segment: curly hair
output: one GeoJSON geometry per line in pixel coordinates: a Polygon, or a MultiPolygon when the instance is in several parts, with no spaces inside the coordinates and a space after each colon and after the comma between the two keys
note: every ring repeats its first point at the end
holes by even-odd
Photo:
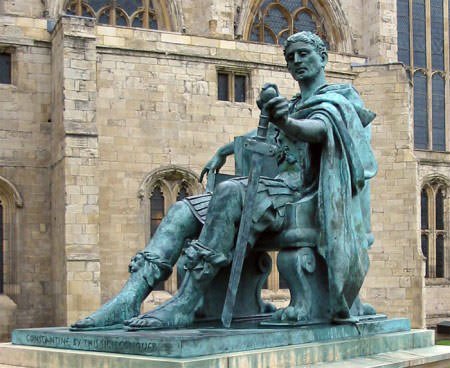
{"type": "Polygon", "coordinates": [[[284,45],[283,51],[285,55],[288,47],[292,44],[298,42],[303,42],[312,45],[315,49],[318,54],[327,53],[327,49],[325,44],[321,38],[317,35],[309,31],[303,31],[294,34],[288,37],[284,45]]]}

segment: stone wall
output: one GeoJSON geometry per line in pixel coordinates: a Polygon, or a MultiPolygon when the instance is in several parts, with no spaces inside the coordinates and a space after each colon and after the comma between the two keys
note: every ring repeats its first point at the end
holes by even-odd
{"type": "Polygon", "coordinates": [[[419,196],[417,184],[418,163],[413,153],[412,128],[410,105],[411,89],[406,72],[401,64],[360,67],[354,69],[360,72],[355,84],[367,106],[378,114],[373,124],[372,135],[372,143],[379,166],[378,173],[371,186],[372,204],[372,225],[375,238],[375,242],[370,252],[371,258],[371,266],[362,294],[363,298],[373,304],[378,311],[393,316],[409,316],[414,327],[423,327],[425,322],[423,289],[424,285],[424,267],[423,258],[418,246],[419,238],[417,227],[419,220],[419,196]]]}
{"type": "Polygon", "coordinates": [[[97,166],[98,150],[98,139],[96,123],[96,49],[93,19],[62,17],[54,30],[53,55],[55,83],[54,88],[54,109],[53,159],[55,187],[52,200],[55,232],[54,230],[55,264],[58,271],[54,275],[58,288],[57,297],[65,300],[59,305],[54,302],[59,312],[57,322],[63,324],[99,306],[100,287],[99,282],[100,272],[98,242],[99,238],[97,166]]]}
{"type": "Polygon", "coordinates": [[[14,15],[33,18],[38,18],[44,16],[45,6],[44,1],[38,0],[20,1],[22,0],[2,0],[0,3],[0,14],[5,14],[14,15]]]}
{"type": "MultiPolygon", "coordinates": [[[[23,207],[8,208],[14,211],[13,223],[8,226],[9,235],[6,244],[6,258],[14,257],[14,262],[6,264],[5,293],[17,306],[15,326],[23,327],[32,325],[41,326],[53,320],[51,297],[51,237],[48,163],[50,155],[50,138],[51,124],[50,120],[51,100],[51,58],[49,36],[45,29],[46,21],[0,15],[0,45],[12,52],[13,66],[12,84],[0,84],[0,176],[11,183],[23,199],[23,207]]],[[[10,310],[11,305],[3,300],[4,312],[10,310]]]]}

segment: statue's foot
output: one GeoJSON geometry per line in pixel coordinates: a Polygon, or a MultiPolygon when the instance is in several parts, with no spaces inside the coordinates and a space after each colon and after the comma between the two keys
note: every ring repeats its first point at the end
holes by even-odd
{"type": "Polygon", "coordinates": [[[336,324],[355,324],[359,322],[359,318],[355,316],[344,317],[340,317],[337,316],[333,317],[332,322],[336,324]]]}
{"type": "Polygon", "coordinates": [[[120,293],[119,295],[105,304],[98,310],[89,316],[78,321],[71,325],[70,330],[74,331],[79,330],[97,330],[114,329],[123,327],[123,321],[129,319],[138,315],[140,311],[140,303],[136,303],[133,299],[131,295],[123,297],[120,293]]]}
{"type": "Polygon", "coordinates": [[[273,319],[281,321],[291,322],[295,322],[306,321],[310,319],[309,312],[308,314],[302,306],[288,306],[288,307],[280,309],[274,313],[273,318],[273,319]]]}
{"type": "Polygon", "coordinates": [[[196,303],[176,296],[173,299],[151,311],[134,318],[124,321],[125,328],[130,331],[150,329],[177,328],[185,327],[193,323],[195,315],[196,303]]]}

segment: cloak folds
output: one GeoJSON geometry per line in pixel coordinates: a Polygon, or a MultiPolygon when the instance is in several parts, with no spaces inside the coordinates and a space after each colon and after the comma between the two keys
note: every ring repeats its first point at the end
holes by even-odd
{"type": "Polygon", "coordinates": [[[376,115],[364,108],[362,101],[354,88],[350,85],[324,85],[316,91],[314,95],[304,102],[292,103],[291,118],[297,119],[316,118],[325,122],[327,129],[327,139],[322,145],[320,156],[320,170],[318,188],[318,217],[320,229],[318,252],[325,259],[328,269],[330,301],[330,309],[333,316],[341,318],[349,318],[349,310],[361,287],[369,267],[368,249],[373,241],[370,226],[370,205],[369,180],[376,174],[377,166],[370,144],[370,123],[376,115]]]}

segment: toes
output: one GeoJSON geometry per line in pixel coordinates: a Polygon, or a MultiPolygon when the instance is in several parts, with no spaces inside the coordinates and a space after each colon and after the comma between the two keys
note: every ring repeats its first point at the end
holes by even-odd
{"type": "Polygon", "coordinates": [[[128,327],[135,328],[158,328],[162,327],[162,322],[155,318],[147,317],[145,318],[136,318],[127,322],[128,327]]]}
{"type": "Polygon", "coordinates": [[[84,328],[93,327],[95,326],[95,322],[92,318],[88,317],[78,321],[71,325],[71,327],[80,328],[84,328]]]}

